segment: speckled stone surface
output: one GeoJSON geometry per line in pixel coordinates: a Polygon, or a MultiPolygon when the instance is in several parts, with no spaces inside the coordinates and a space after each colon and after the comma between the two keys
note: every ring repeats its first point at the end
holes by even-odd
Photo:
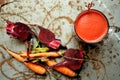
{"type": "MultiPolygon", "coordinates": [[[[1,4],[12,1],[14,0],[0,0],[0,5],[4,7],[0,8],[0,45],[7,45],[7,47],[14,51],[18,52],[22,50],[25,50],[25,47],[24,43],[12,38],[6,34],[5,26],[6,24],[4,20],[1,17],[8,19],[14,22],[22,22],[28,24],[38,24],[50,30],[54,33],[55,33],[56,38],[61,40],[61,44],[66,47],[69,48],[77,48],[77,49],[81,48],[84,50],[86,57],[85,55],[85,60],[77,78],[69,78],[65,76],[58,73],[59,80],[119,80],[120,78],[120,21],[120,0],[16,0],[16,2],[11,3],[4,6],[1,4]],[[91,9],[96,9],[104,13],[108,20],[110,28],[108,34],[101,42],[93,44],[88,44],[81,42],[77,39],[76,40],[76,35],[74,31],[74,23],[76,19],[76,18],[82,11],[87,10],[86,5],[91,2],[92,2],[96,5],[91,9]]],[[[17,61],[9,55],[8,54],[5,50],[0,47],[0,80],[56,80],[54,77],[48,74],[47,76],[38,75],[28,69],[21,63],[17,61]]]]}

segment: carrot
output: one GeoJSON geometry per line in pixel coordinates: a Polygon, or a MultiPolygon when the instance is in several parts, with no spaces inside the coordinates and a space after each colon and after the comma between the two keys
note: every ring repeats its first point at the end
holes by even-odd
{"type": "MultiPolygon", "coordinates": [[[[64,53],[61,52],[44,52],[40,53],[30,54],[31,59],[32,58],[39,57],[58,57],[62,56],[60,55],[64,53]]],[[[25,51],[21,51],[21,54],[19,54],[23,57],[27,57],[27,55],[25,51]]]]}
{"type": "MultiPolygon", "coordinates": [[[[70,69],[64,66],[58,66],[54,67],[55,70],[67,76],[71,77],[75,77],[76,75],[76,73],[70,69]]],[[[57,64],[57,62],[49,60],[47,60],[46,63],[49,67],[51,66],[55,66],[53,65],[57,64]]]]}
{"type": "Polygon", "coordinates": [[[5,50],[17,60],[24,63],[27,67],[36,73],[41,74],[45,74],[46,70],[45,68],[37,64],[34,64],[30,62],[23,62],[24,58],[19,55],[16,53],[12,51],[5,47],[3,47],[5,50]]]}

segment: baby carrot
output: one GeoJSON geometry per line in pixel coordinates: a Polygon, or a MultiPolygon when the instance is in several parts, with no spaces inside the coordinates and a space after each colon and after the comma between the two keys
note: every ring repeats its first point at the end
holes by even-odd
{"type": "MultiPolygon", "coordinates": [[[[32,58],[39,57],[60,57],[62,53],[63,52],[43,52],[41,53],[37,53],[28,55],[32,58]]],[[[19,54],[23,57],[27,57],[26,52],[25,51],[21,51],[21,54],[19,54]]]]}
{"type": "MultiPolygon", "coordinates": [[[[75,77],[76,75],[76,73],[70,69],[64,66],[58,66],[54,67],[55,70],[67,76],[71,77],[75,77]]],[[[51,66],[55,66],[53,65],[57,64],[57,62],[49,60],[47,60],[46,63],[49,67],[51,66]]]]}
{"type": "Polygon", "coordinates": [[[45,68],[37,64],[34,64],[30,62],[23,62],[24,58],[19,55],[16,53],[12,51],[5,47],[4,48],[5,50],[17,60],[24,63],[27,67],[36,73],[41,74],[45,74],[46,70],[45,68]]]}

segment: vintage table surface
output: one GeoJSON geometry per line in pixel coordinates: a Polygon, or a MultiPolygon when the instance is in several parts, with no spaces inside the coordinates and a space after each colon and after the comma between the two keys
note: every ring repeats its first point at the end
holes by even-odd
{"type": "MultiPolygon", "coordinates": [[[[16,2],[11,3],[7,5],[6,5],[0,9],[0,45],[4,44],[5,45],[12,50],[18,52],[22,50],[25,50],[25,45],[21,42],[18,40],[12,38],[6,34],[5,26],[6,24],[4,20],[1,17],[8,19],[14,22],[22,22],[28,24],[38,24],[50,30],[55,33],[57,39],[61,39],[61,43],[62,45],[67,47],[68,48],[81,48],[84,50],[85,54],[89,56],[91,60],[85,60],[85,61],[79,74],[80,77],[76,78],[69,78],[60,74],[59,75],[59,79],[62,80],[120,80],[120,21],[120,0],[16,0],[16,2]],[[74,23],[76,18],[82,11],[87,10],[86,5],[91,2],[92,2],[96,5],[95,6],[91,8],[99,10],[104,13],[107,18],[109,22],[109,26],[110,26],[108,34],[103,41],[100,42],[95,44],[87,44],[80,42],[76,39],[76,36],[74,30],[74,23]]],[[[9,55],[8,54],[4,49],[0,48],[0,80],[56,80],[55,78],[49,75],[45,76],[37,75],[33,72],[28,69],[21,63],[17,61],[9,55]]],[[[0,0],[0,5],[7,2],[14,1],[12,0],[0,0]]]]}

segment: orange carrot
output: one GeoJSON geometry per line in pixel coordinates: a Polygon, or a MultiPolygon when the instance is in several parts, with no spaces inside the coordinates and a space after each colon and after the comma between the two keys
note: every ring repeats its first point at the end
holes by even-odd
{"type": "Polygon", "coordinates": [[[19,55],[16,53],[12,51],[5,47],[4,48],[5,50],[17,60],[24,63],[27,67],[36,73],[41,74],[45,74],[46,70],[45,68],[37,64],[34,64],[30,62],[23,62],[24,58],[19,55]]]}
{"type": "MultiPolygon", "coordinates": [[[[62,53],[63,52],[44,52],[40,53],[30,54],[31,59],[32,58],[39,57],[60,57],[62,53]]],[[[19,54],[23,57],[27,57],[27,55],[25,51],[21,51],[21,54],[19,54]]]]}
{"type": "MultiPolygon", "coordinates": [[[[67,76],[71,77],[75,77],[76,75],[76,73],[70,69],[64,66],[58,66],[54,67],[55,70],[67,76]]],[[[46,64],[50,67],[51,66],[55,66],[53,65],[57,64],[57,62],[49,60],[45,62],[47,63],[46,64]]]]}

